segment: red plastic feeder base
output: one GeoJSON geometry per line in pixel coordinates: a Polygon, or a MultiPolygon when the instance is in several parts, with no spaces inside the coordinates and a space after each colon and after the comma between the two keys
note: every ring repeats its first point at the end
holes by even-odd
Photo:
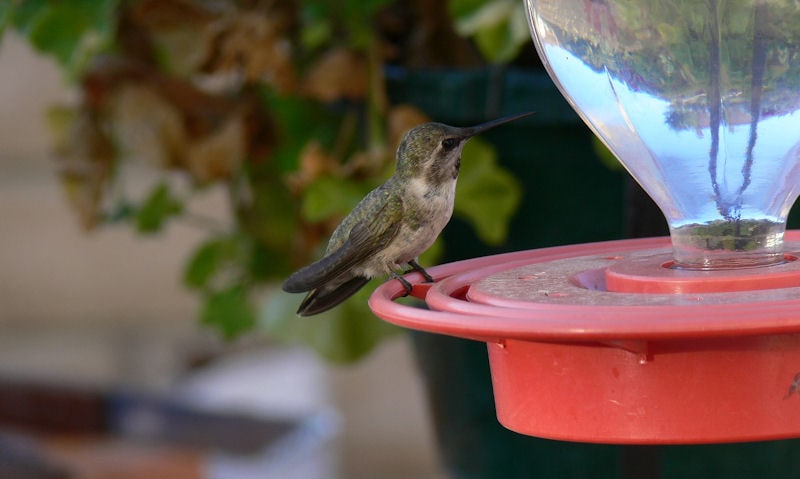
{"type": "Polygon", "coordinates": [[[619,241],[543,249],[487,257],[439,266],[428,270],[438,281],[427,285],[417,273],[406,276],[415,285],[413,295],[425,300],[429,309],[406,306],[392,301],[405,292],[400,282],[392,280],[379,287],[369,301],[374,312],[385,320],[409,328],[487,342],[498,418],[507,428],[533,436],[581,442],[642,444],[686,444],[736,442],[800,437],[800,261],[794,261],[800,251],[800,232],[786,233],[787,262],[778,265],[716,273],[665,269],[670,257],[669,238],[619,241]]]}

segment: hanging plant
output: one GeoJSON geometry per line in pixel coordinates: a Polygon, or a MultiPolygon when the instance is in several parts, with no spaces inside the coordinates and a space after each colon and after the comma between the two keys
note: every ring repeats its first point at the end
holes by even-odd
{"type": "MultiPolygon", "coordinates": [[[[64,2],[41,0],[12,1],[0,3],[0,31],[12,29],[61,65],[65,80],[77,86],[81,99],[75,104],[53,106],[48,113],[59,177],[80,225],[87,230],[127,224],[142,235],[157,235],[173,221],[185,221],[207,230],[207,238],[188,254],[182,282],[202,300],[200,320],[230,339],[258,327],[276,339],[309,344],[329,360],[346,361],[359,358],[396,329],[373,317],[366,305],[369,287],[341,306],[312,320],[299,320],[293,313],[300,298],[281,293],[276,286],[295,268],[318,257],[335,225],[360,199],[393,171],[395,150],[403,132],[429,118],[411,105],[391,105],[387,100],[382,72],[384,64],[468,66],[483,62],[469,41],[455,31],[454,22],[465,35],[498,37],[485,29],[516,29],[504,0],[481,2],[391,2],[387,0],[305,1],[273,0],[79,0],[64,2]],[[208,188],[224,189],[230,213],[223,222],[204,217],[195,202],[208,188]],[[128,184],[128,164],[144,162],[160,173],[145,195],[135,195],[128,184]],[[491,9],[506,11],[499,24],[491,9]]],[[[474,140],[465,155],[455,213],[469,221],[486,243],[502,243],[521,194],[517,180],[498,165],[490,145],[474,140]]],[[[484,52],[497,48],[493,61],[507,61],[515,48],[497,40],[477,40],[484,52]]],[[[439,243],[422,260],[430,265],[442,249],[439,243]]]]}

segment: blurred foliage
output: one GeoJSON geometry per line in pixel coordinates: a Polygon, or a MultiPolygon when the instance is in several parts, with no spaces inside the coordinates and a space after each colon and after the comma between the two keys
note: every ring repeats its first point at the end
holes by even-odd
{"type": "MultiPolygon", "coordinates": [[[[293,315],[300,297],[283,293],[276,287],[291,271],[317,258],[336,223],[368,192],[394,171],[394,152],[404,131],[428,119],[413,106],[389,104],[382,75],[383,64],[417,67],[458,67],[510,60],[528,34],[514,0],[395,1],[383,0],[9,0],[0,2],[0,33],[12,28],[38,50],[54,58],[81,93],[78,104],[54,107],[47,113],[65,194],[85,230],[123,222],[144,235],[157,235],[173,221],[185,220],[208,229],[208,237],[189,254],[182,281],[202,298],[201,322],[232,338],[257,326],[279,340],[310,344],[325,357],[337,361],[356,360],[396,328],[376,319],[366,307],[369,287],[339,307],[317,318],[300,320],[293,315]],[[193,199],[211,187],[222,189],[230,202],[228,220],[208,220],[194,211],[193,199]],[[124,162],[147,161],[160,175],[142,198],[127,193],[124,162]],[[464,35],[474,37],[483,58],[464,35]]],[[[497,164],[491,146],[474,139],[467,148],[455,212],[467,220],[487,243],[502,242],[521,195],[517,181],[497,164]]],[[[439,241],[422,259],[430,264],[442,247],[439,241]]]]}
{"type": "Polygon", "coordinates": [[[71,77],[75,77],[95,54],[109,47],[113,39],[114,18],[118,0],[76,0],[65,2],[42,0],[29,0],[21,1],[7,0],[0,8],[0,25],[0,29],[10,22],[34,47],[52,55],[71,77]]]}
{"type": "Polygon", "coordinates": [[[514,59],[519,53],[522,47],[530,42],[530,34],[527,22],[524,2],[516,0],[499,0],[487,2],[482,0],[453,0],[449,3],[451,12],[456,20],[456,30],[463,35],[474,37],[476,43],[482,54],[490,61],[494,63],[508,62],[514,59]]]}

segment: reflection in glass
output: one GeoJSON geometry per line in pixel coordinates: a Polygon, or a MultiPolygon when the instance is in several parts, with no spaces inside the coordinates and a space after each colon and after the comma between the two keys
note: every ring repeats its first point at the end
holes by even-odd
{"type": "Polygon", "coordinates": [[[655,200],[667,218],[670,227],[676,264],[684,268],[703,269],[765,265],[783,261],[783,236],[787,214],[800,190],[800,2],[794,0],[526,0],[534,41],[553,79],[575,108],[655,200]]]}

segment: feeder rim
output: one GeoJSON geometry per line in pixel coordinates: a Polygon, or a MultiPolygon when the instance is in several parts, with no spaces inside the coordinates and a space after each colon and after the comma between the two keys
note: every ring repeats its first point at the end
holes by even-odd
{"type": "MultiPolygon", "coordinates": [[[[547,341],[586,342],[628,340],[642,341],[715,338],[800,333],[800,292],[797,299],[728,304],[689,304],[677,306],[651,305],[627,305],[623,306],[526,303],[520,308],[480,304],[455,298],[473,283],[489,275],[529,264],[594,254],[670,247],[669,237],[630,239],[520,251],[465,260],[429,268],[428,272],[438,280],[433,284],[425,284],[421,275],[413,272],[405,277],[413,284],[412,295],[427,302],[431,310],[403,305],[392,301],[406,292],[399,281],[391,280],[378,287],[368,302],[376,315],[389,322],[407,328],[490,342],[512,339],[547,341]]],[[[786,232],[786,240],[800,240],[800,231],[786,232]]]]}

